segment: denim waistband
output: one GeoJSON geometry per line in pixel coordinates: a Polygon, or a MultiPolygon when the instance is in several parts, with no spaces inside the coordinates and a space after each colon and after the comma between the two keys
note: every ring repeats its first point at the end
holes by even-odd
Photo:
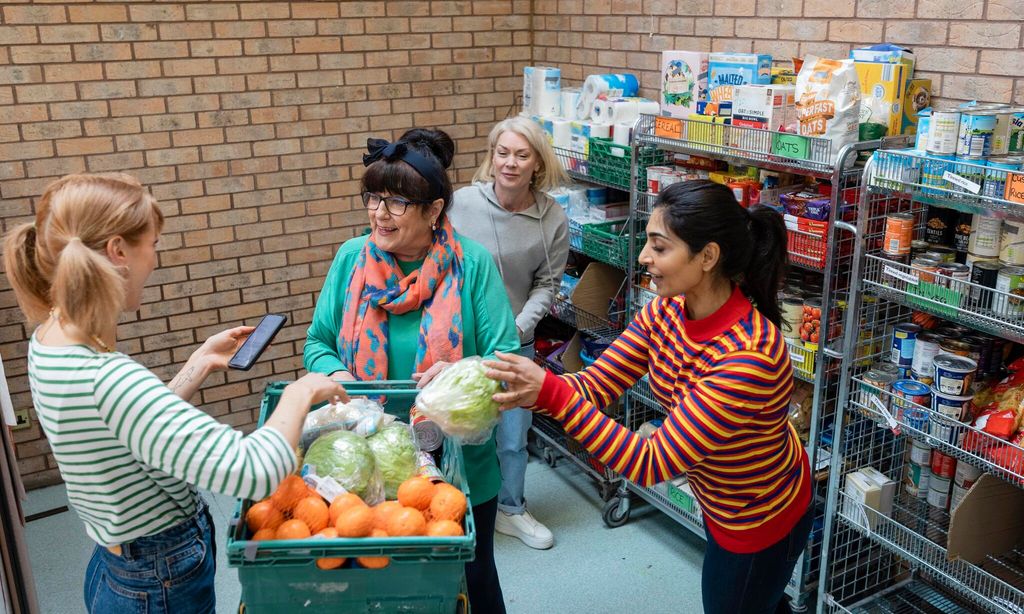
{"type": "Polygon", "coordinates": [[[122,551],[121,556],[127,560],[142,558],[165,552],[169,549],[197,536],[202,534],[205,530],[212,529],[212,522],[206,502],[199,496],[196,505],[196,511],[191,517],[171,527],[153,535],[141,537],[121,545],[122,551]]]}

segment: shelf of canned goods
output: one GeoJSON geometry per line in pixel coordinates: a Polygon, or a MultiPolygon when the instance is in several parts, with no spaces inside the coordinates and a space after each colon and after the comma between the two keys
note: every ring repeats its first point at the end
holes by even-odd
{"type": "Polygon", "coordinates": [[[1013,343],[1024,343],[1024,243],[1019,243],[1016,216],[1024,217],[1024,209],[1008,187],[1024,181],[1021,165],[1010,169],[1008,160],[977,158],[955,160],[916,149],[877,151],[869,163],[858,213],[852,292],[847,317],[840,394],[841,419],[837,421],[826,527],[826,560],[822,568],[820,602],[839,611],[889,611],[875,604],[902,588],[909,573],[929,592],[928,605],[946,599],[951,611],[1021,612],[1024,608],[1024,557],[1015,539],[981,538],[968,532],[972,524],[997,533],[1005,520],[985,515],[1001,508],[1024,504],[1024,437],[1018,431],[1024,382],[1013,343]]]}
{"type": "MultiPolygon", "coordinates": [[[[666,152],[664,165],[652,165],[634,155],[634,180],[630,198],[632,235],[643,236],[646,221],[653,212],[658,190],[672,181],[691,179],[685,176],[676,177],[667,166],[673,155],[688,154],[831,181],[827,219],[817,220],[786,216],[791,262],[798,271],[790,281],[787,339],[795,377],[813,387],[807,401],[808,413],[803,416],[808,454],[817,477],[815,497],[817,513],[811,539],[787,589],[793,608],[802,610],[813,607],[821,557],[830,450],[829,435],[838,402],[843,311],[847,302],[854,249],[853,227],[843,223],[852,220],[853,205],[858,201],[863,167],[857,160],[880,144],[877,140],[848,146],[832,162],[827,140],[808,138],[807,159],[789,159],[772,150],[776,132],[727,126],[715,126],[677,119],[680,138],[669,138],[655,134],[655,123],[665,119],[642,115],[634,127],[634,152],[652,146],[666,152]],[[795,284],[810,288],[813,296],[799,296],[795,284]]],[[[605,519],[610,526],[618,526],[628,520],[632,496],[651,504],[696,534],[705,537],[700,509],[683,481],[646,487],[623,480],[619,495],[606,504],[605,519]]],[[[626,395],[625,424],[634,431],[657,425],[666,414],[652,395],[646,381],[641,381],[626,395]]],[[[629,257],[630,317],[656,296],[636,260],[643,241],[636,241],[629,257]]]]}

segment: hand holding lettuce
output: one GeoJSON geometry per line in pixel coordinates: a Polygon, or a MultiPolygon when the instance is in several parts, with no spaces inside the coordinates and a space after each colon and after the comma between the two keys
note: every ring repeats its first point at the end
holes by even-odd
{"type": "Polygon", "coordinates": [[[420,391],[416,399],[416,406],[421,413],[440,427],[445,434],[458,440],[463,444],[478,445],[486,442],[499,419],[499,404],[492,399],[493,395],[501,391],[501,384],[487,377],[483,361],[480,357],[475,356],[462,359],[450,366],[435,377],[420,391]]]}

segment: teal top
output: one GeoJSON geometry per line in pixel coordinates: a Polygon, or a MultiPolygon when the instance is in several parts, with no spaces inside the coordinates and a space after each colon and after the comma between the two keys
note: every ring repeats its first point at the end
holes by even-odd
{"type": "MultiPolygon", "coordinates": [[[[492,356],[495,351],[516,352],[520,346],[513,313],[499,273],[492,257],[479,243],[455,234],[463,249],[464,283],[462,294],[463,350],[465,356],[492,356]]],[[[341,246],[328,273],[310,324],[304,349],[304,365],[308,371],[328,374],[341,370],[351,370],[340,359],[339,334],[342,324],[344,298],[357,260],[367,240],[365,236],[349,240],[341,246]]],[[[399,315],[388,313],[388,379],[409,379],[414,371],[415,352],[423,309],[399,315]]],[[[464,446],[464,454],[472,501],[475,506],[497,496],[501,482],[493,433],[489,442],[479,446],[464,446]]],[[[403,420],[408,421],[408,407],[387,407],[388,412],[403,420]]],[[[398,262],[406,275],[421,265],[423,261],[411,262],[398,262]]]]}

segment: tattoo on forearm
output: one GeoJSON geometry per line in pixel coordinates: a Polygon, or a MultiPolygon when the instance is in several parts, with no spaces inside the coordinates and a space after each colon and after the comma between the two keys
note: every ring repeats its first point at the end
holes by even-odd
{"type": "Polygon", "coordinates": [[[170,390],[175,392],[182,387],[192,382],[195,367],[193,366],[180,373],[173,379],[169,385],[170,390]]]}

